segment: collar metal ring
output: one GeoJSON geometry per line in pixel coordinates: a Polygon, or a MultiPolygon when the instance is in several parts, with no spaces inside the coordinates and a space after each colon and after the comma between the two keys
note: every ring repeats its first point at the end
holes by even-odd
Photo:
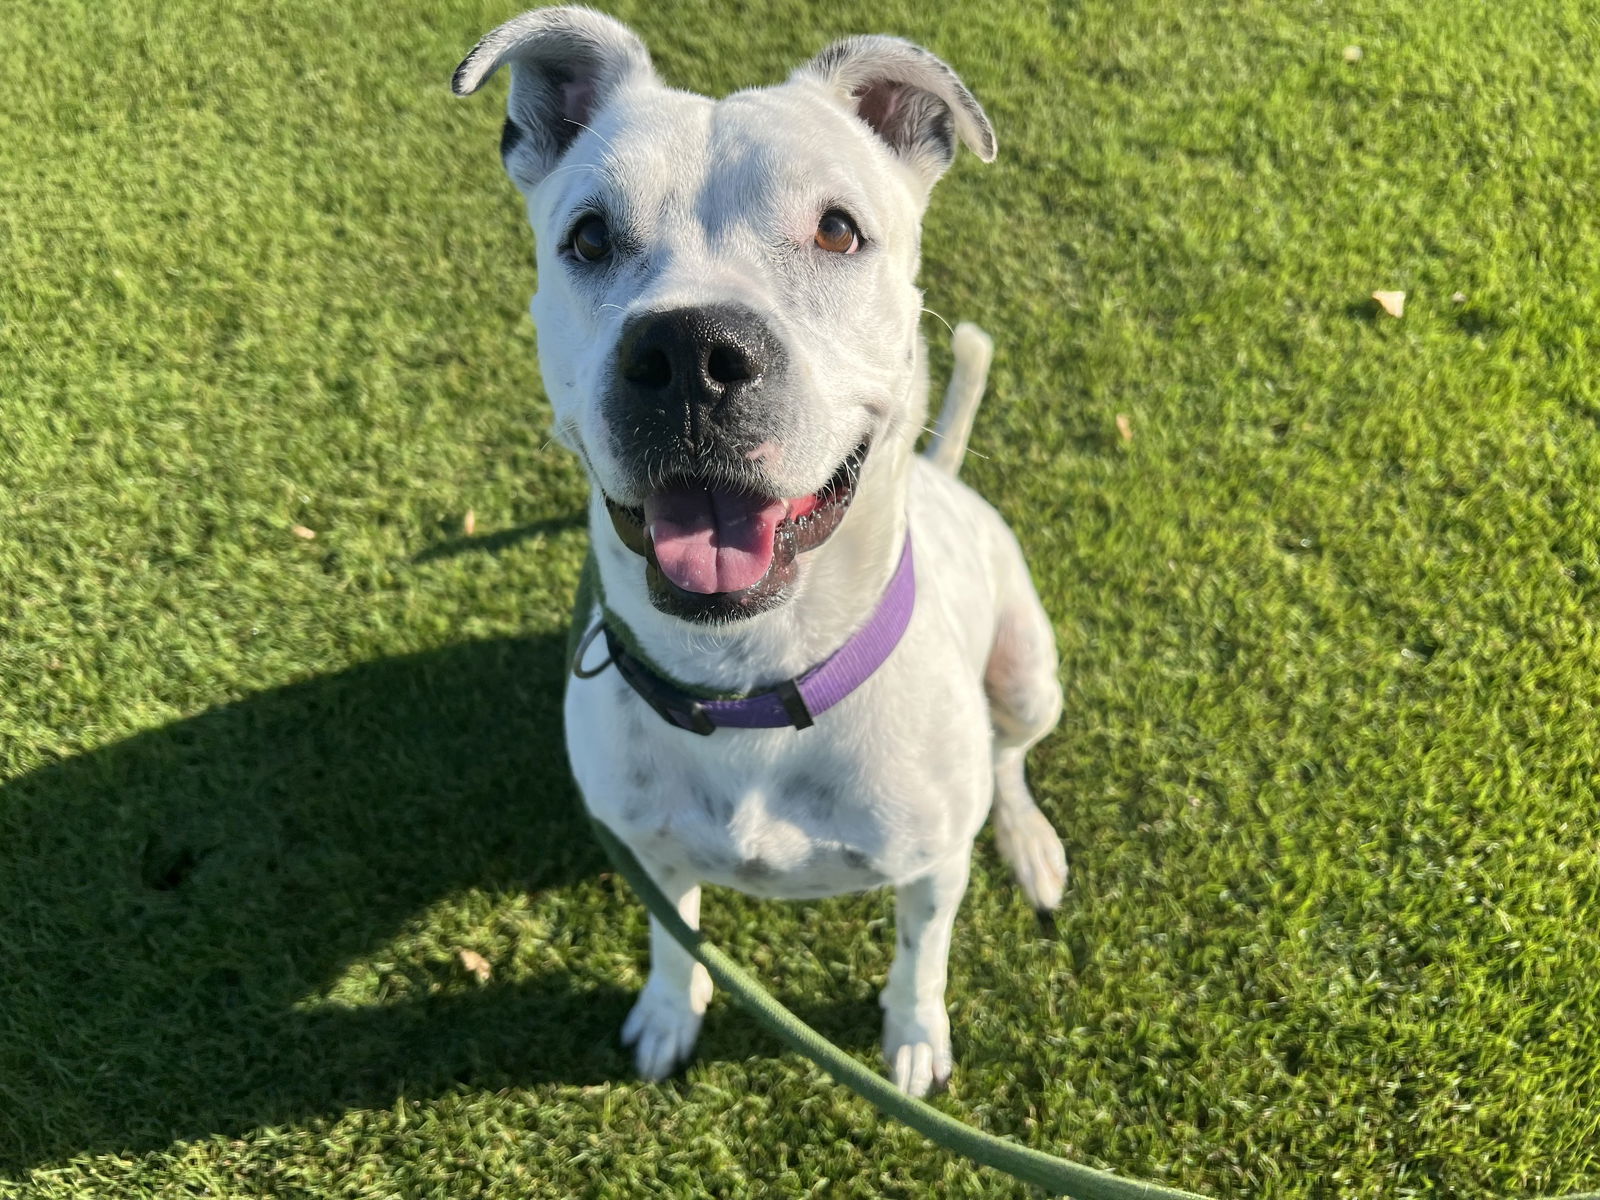
{"type": "Polygon", "coordinates": [[[601,673],[612,664],[613,659],[609,652],[604,660],[596,667],[589,669],[583,668],[583,659],[591,644],[604,628],[604,621],[597,621],[582,638],[574,655],[571,666],[573,675],[580,679],[589,679],[601,673]]]}

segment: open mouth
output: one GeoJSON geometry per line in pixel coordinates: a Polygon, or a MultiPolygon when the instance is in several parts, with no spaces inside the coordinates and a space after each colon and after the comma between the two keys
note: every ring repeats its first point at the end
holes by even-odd
{"type": "Polygon", "coordinates": [[[775,497],[686,476],[669,480],[646,499],[643,508],[624,507],[607,497],[608,512],[623,543],[647,559],[647,576],[652,602],[663,611],[699,620],[724,619],[751,614],[776,605],[796,574],[795,557],[824,543],[839,525],[852,500],[868,448],[865,441],[845,459],[823,487],[810,494],[792,498],[775,497]]]}

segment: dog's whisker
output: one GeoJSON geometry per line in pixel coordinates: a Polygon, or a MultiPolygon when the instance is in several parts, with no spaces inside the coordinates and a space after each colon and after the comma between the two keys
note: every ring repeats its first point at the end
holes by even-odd
{"type": "Polygon", "coordinates": [[[593,125],[586,125],[570,117],[565,118],[567,125],[575,125],[582,130],[587,130],[601,141],[605,142],[605,146],[612,154],[616,154],[616,149],[608,138],[593,125]]]}
{"type": "Polygon", "coordinates": [[[566,174],[581,172],[587,172],[604,176],[608,174],[605,168],[595,164],[587,163],[573,163],[562,165],[549,172],[545,179],[550,180],[566,174]]]}
{"type": "MultiPolygon", "coordinates": [[[[987,461],[991,461],[991,457],[976,450],[969,444],[965,449],[963,454],[969,454],[987,461]]],[[[933,426],[924,424],[921,428],[923,432],[938,437],[938,430],[933,426]]]]}
{"type": "Polygon", "coordinates": [[[942,323],[950,333],[953,338],[954,332],[953,328],[947,320],[940,314],[926,307],[922,307],[920,311],[934,317],[942,323]]]}

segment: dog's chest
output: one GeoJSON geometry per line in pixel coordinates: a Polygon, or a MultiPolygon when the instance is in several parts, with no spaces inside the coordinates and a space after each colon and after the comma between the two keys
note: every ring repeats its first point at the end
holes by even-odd
{"type": "Polygon", "coordinates": [[[644,727],[624,745],[591,742],[572,745],[574,766],[589,809],[652,865],[760,896],[800,899],[871,889],[915,877],[951,853],[964,852],[982,815],[977,787],[962,786],[964,771],[950,777],[951,762],[887,762],[868,753],[872,738],[830,737],[822,730],[720,731],[705,740],[676,729],[644,727]]]}
{"type": "Polygon", "coordinates": [[[941,854],[942,840],[935,829],[917,827],[903,801],[824,754],[811,754],[806,760],[751,773],[726,764],[708,771],[686,763],[655,772],[646,785],[623,795],[619,813],[621,832],[631,846],[662,865],[680,867],[698,879],[772,897],[811,898],[873,888],[913,875],[941,854]]]}

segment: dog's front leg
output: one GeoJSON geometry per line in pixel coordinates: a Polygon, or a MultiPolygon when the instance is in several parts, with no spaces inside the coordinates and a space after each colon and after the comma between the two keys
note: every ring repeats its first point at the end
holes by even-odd
{"type": "Polygon", "coordinates": [[[896,920],[899,946],[879,1001],[885,1011],[883,1051],[886,1064],[896,1087],[916,1097],[948,1082],[953,1063],[945,996],[949,949],[954,919],[968,881],[970,854],[964,853],[930,873],[896,888],[896,920]]]}
{"type": "MultiPolygon", "coordinates": [[[[643,1078],[656,1081],[671,1074],[690,1056],[714,987],[705,968],[683,949],[652,916],[650,920],[651,967],[648,980],[622,1028],[623,1043],[634,1047],[636,1069],[643,1078]]],[[[701,888],[675,869],[641,860],[642,864],[690,928],[697,928],[701,888]]]]}

